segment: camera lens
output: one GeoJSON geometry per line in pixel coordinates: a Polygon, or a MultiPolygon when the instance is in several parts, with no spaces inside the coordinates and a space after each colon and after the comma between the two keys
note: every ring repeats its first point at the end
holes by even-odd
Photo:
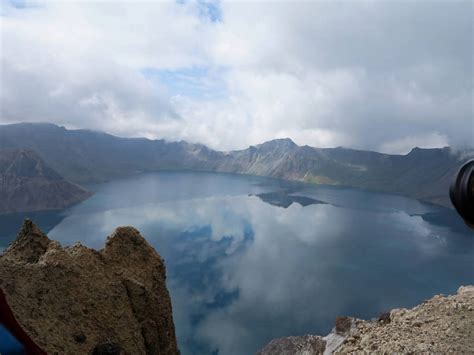
{"type": "Polygon", "coordinates": [[[458,172],[450,188],[450,197],[454,206],[459,213],[469,225],[474,226],[474,159],[465,163],[458,172]]]}
{"type": "Polygon", "coordinates": [[[474,173],[471,172],[469,183],[469,187],[468,190],[471,197],[471,202],[474,196],[474,173]]]}

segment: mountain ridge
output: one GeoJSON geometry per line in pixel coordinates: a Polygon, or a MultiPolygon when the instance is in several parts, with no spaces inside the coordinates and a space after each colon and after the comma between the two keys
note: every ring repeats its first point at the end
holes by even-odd
{"type": "MultiPolygon", "coordinates": [[[[252,144],[245,148],[228,150],[215,150],[202,143],[193,143],[183,140],[168,140],[164,138],[158,138],[154,139],[145,137],[123,137],[103,131],[83,128],[71,129],[53,123],[45,122],[17,122],[19,123],[0,124],[0,134],[2,129],[19,128],[52,128],[61,131],[83,133],[88,133],[101,136],[106,136],[122,140],[127,140],[153,142],[172,144],[184,144],[196,147],[203,147],[209,150],[225,154],[244,151],[253,148],[255,148],[269,144],[273,144],[281,142],[288,142],[288,144],[301,148],[309,148],[319,150],[340,150],[371,153],[388,156],[406,156],[413,152],[418,150],[425,151],[450,150],[454,151],[450,145],[438,148],[424,148],[415,146],[408,152],[404,154],[387,153],[357,148],[353,148],[344,146],[330,147],[316,147],[305,144],[303,145],[299,145],[290,137],[275,138],[256,144],[252,144]]],[[[463,150],[474,151],[474,147],[465,149],[463,150]]]]}
{"type": "MultiPolygon", "coordinates": [[[[396,155],[341,147],[331,148],[319,148],[298,145],[289,138],[279,138],[243,149],[224,152],[211,149],[204,145],[185,142],[170,142],[162,139],[152,140],[145,138],[121,138],[106,133],[87,130],[71,130],[49,123],[19,123],[21,124],[0,125],[0,149],[20,148],[33,150],[44,159],[47,164],[67,179],[79,184],[101,182],[141,172],[149,172],[163,170],[194,170],[255,175],[320,184],[345,186],[399,194],[450,207],[448,192],[449,183],[461,163],[464,152],[458,152],[448,147],[427,149],[415,148],[405,155],[396,155]]],[[[474,152],[467,151],[468,155],[474,152]]]]}

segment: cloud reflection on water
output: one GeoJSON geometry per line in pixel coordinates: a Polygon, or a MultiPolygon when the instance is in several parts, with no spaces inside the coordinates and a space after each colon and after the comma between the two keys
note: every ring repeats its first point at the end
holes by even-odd
{"type": "MultiPolygon", "coordinates": [[[[324,333],[330,330],[336,315],[345,314],[363,317],[374,316],[381,311],[401,305],[412,305],[430,295],[452,287],[473,274],[462,269],[468,261],[462,258],[459,266],[452,260],[460,250],[446,248],[450,231],[446,228],[430,224],[419,217],[391,209],[384,212],[352,208],[343,208],[330,205],[312,205],[305,207],[295,203],[284,209],[267,204],[254,196],[239,195],[203,197],[159,203],[136,204],[128,208],[115,208],[93,213],[71,214],[49,233],[67,245],[79,240],[90,246],[101,247],[106,236],[118,225],[134,225],[165,258],[168,269],[168,283],[172,296],[176,326],[183,354],[209,353],[218,349],[220,354],[235,354],[252,353],[272,338],[285,335],[312,333],[324,333]],[[442,272],[439,262],[450,264],[448,272],[442,272]],[[435,273],[442,278],[433,283],[430,279],[435,273]]],[[[464,244],[470,257],[474,254],[473,242],[464,244]]]]}

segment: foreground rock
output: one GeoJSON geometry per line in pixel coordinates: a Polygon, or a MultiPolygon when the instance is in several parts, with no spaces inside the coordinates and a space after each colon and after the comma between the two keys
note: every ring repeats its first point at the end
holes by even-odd
{"type": "Polygon", "coordinates": [[[165,284],[165,266],[160,256],[133,227],[118,227],[108,239],[104,248],[98,251],[77,244],[71,247],[62,248],[57,242],[49,240],[31,221],[25,221],[21,231],[16,239],[0,258],[0,287],[17,324],[40,349],[49,354],[178,354],[170,297],[165,284]]]}
{"type": "Polygon", "coordinates": [[[322,337],[318,336],[308,335],[302,336],[293,336],[275,339],[265,346],[265,348],[260,351],[257,355],[269,355],[274,354],[287,355],[302,354],[300,355],[313,354],[322,354],[326,347],[326,342],[322,337]]]}
{"type": "Polygon", "coordinates": [[[438,295],[411,309],[396,309],[380,316],[378,320],[367,321],[345,317],[338,317],[335,328],[327,337],[312,336],[290,337],[278,339],[269,343],[259,354],[263,355],[272,354],[285,354],[306,355],[319,354],[380,353],[433,353],[442,354],[446,353],[467,354],[474,354],[474,286],[460,287],[456,295],[448,296],[438,295]]]}

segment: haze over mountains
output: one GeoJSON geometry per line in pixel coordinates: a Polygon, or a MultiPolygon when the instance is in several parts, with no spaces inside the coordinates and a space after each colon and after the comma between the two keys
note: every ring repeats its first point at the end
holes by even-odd
{"type": "Polygon", "coordinates": [[[462,161],[462,154],[448,148],[426,149],[414,148],[408,155],[393,155],[343,148],[315,148],[308,146],[298,146],[290,139],[276,139],[242,150],[226,152],[212,150],[203,145],[184,142],[168,142],[164,140],[152,140],[141,138],[121,138],[104,133],[86,130],[69,130],[53,124],[20,123],[0,126],[0,150],[27,150],[35,153],[50,167],[67,180],[79,184],[105,181],[141,172],[148,172],[162,170],[197,170],[256,175],[314,183],[347,186],[400,194],[443,205],[449,206],[448,187],[452,177],[462,161]]]}

